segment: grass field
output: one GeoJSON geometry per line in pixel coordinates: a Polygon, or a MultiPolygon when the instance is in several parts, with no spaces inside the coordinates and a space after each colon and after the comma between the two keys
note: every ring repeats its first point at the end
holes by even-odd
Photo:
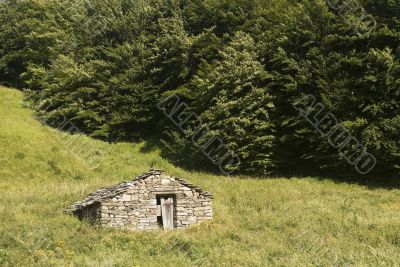
{"type": "Polygon", "coordinates": [[[146,143],[132,144],[127,143],[109,144],[78,135],[80,141],[99,151],[101,164],[94,170],[90,169],[84,159],[74,156],[68,144],[74,137],[56,131],[36,120],[31,110],[25,107],[22,92],[0,87],[0,266],[315,266],[400,266],[400,189],[371,188],[354,184],[339,183],[326,179],[311,178],[247,179],[243,177],[230,178],[222,176],[190,172],[175,167],[159,156],[159,151],[143,152],[146,143]],[[214,194],[214,220],[183,231],[163,232],[130,232],[94,227],[62,213],[65,207],[101,186],[114,184],[123,180],[131,179],[149,169],[151,165],[165,169],[167,173],[178,176],[201,186],[214,194]]]}

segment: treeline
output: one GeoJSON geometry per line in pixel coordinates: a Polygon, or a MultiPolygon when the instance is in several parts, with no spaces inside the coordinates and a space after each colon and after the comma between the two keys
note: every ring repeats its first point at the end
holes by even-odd
{"type": "Polygon", "coordinates": [[[400,161],[400,0],[360,0],[358,7],[354,1],[294,0],[29,0],[22,1],[8,0],[0,4],[0,82],[27,90],[33,99],[45,107],[51,103],[51,108],[41,115],[56,121],[66,116],[82,131],[94,137],[108,141],[129,140],[153,137],[161,138],[165,146],[164,153],[180,163],[214,167],[157,107],[157,103],[171,95],[177,95],[199,116],[212,135],[218,136],[240,158],[241,164],[236,168],[237,173],[258,174],[298,174],[317,173],[352,176],[358,174],[346,159],[346,154],[357,155],[360,145],[376,158],[377,164],[370,175],[398,175],[400,161]],[[338,118],[338,125],[346,129],[357,142],[340,149],[331,145],[327,136],[320,133],[292,106],[303,99],[305,95],[313,95],[320,105],[309,107],[310,114],[318,115],[318,107],[338,118]]]}

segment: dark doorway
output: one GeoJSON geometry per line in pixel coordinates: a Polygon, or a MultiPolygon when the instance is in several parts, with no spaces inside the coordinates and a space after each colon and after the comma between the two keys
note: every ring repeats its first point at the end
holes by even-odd
{"type": "Polygon", "coordinates": [[[157,196],[157,220],[160,226],[165,230],[170,230],[174,229],[174,213],[176,200],[175,195],[159,195],[161,196],[157,196]]]}

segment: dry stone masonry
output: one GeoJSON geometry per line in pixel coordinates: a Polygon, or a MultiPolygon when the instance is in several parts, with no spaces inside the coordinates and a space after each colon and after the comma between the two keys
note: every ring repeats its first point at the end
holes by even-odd
{"type": "Polygon", "coordinates": [[[180,179],[166,175],[162,170],[151,169],[150,171],[142,175],[131,181],[123,182],[115,186],[100,189],[90,194],[83,200],[75,203],[68,208],[67,212],[72,213],[82,220],[88,220],[95,224],[100,224],[104,226],[134,230],[155,230],[161,227],[167,230],[178,228],[185,228],[205,220],[210,220],[213,218],[212,205],[212,194],[203,190],[199,187],[180,179]]]}

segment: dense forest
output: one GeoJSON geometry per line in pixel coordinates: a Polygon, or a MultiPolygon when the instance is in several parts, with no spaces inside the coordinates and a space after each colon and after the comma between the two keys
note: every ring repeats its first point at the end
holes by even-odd
{"type": "Polygon", "coordinates": [[[338,121],[376,160],[376,166],[368,175],[381,176],[399,176],[400,161],[400,0],[361,0],[348,9],[349,2],[338,0],[134,0],[7,0],[0,3],[0,83],[26,91],[32,101],[49,108],[37,114],[52,121],[60,121],[65,116],[83,132],[93,137],[111,142],[133,140],[161,140],[164,155],[178,163],[193,167],[216,168],[181,131],[157,107],[157,103],[173,95],[179,96],[210,130],[209,134],[220,137],[231,151],[235,152],[242,164],[235,166],[236,173],[256,175],[297,173],[302,174],[313,173],[350,176],[358,174],[343,157],[354,147],[349,146],[342,152],[330,144],[325,134],[320,133],[293,107],[307,95],[312,95],[321,104],[310,108],[317,115],[319,106],[333,114],[338,121]],[[367,27],[359,23],[360,9],[370,20],[367,27]]]}

